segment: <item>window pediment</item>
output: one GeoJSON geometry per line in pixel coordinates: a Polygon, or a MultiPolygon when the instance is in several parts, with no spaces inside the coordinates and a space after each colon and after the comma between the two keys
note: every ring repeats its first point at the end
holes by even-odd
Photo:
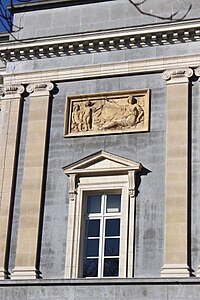
{"type": "Polygon", "coordinates": [[[118,156],[105,151],[99,151],[82,159],[63,168],[65,174],[68,175],[72,174],[93,175],[97,173],[102,173],[100,172],[109,173],[117,172],[120,173],[126,173],[129,171],[133,170],[137,171],[141,169],[142,165],[140,163],[118,156]]]}

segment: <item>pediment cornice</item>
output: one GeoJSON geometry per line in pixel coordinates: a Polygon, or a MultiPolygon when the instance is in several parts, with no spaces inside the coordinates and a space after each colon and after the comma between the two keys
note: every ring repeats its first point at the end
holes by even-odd
{"type": "Polygon", "coordinates": [[[80,160],[76,162],[64,167],[63,170],[66,175],[72,175],[70,174],[79,175],[92,175],[102,173],[106,174],[109,173],[126,173],[129,171],[138,171],[143,167],[140,163],[127,159],[117,155],[115,155],[105,151],[99,151],[80,160]]]}

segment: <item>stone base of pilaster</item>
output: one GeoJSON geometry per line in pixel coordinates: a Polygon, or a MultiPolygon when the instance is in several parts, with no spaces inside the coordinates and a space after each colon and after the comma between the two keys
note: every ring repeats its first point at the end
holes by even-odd
{"type": "Polygon", "coordinates": [[[200,277],[200,265],[199,265],[196,273],[196,277],[200,277]]]}
{"type": "Polygon", "coordinates": [[[13,271],[11,275],[11,279],[14,280],[24,280],[28,279],[26,280],[37,279],[38,277],[38,272],[35,268],[31,267],[16,267],[13,271]]]}
{"type": "Polygon", "coordinates": [[[5,272],[4,268],[0,267],[0,280],[4,280],[5,278],[5,272]]]}
{"type": "Polygon", "coordinates": [[[190,277],[191,274],[190,269],[187,264],[165,264],[162,268],[161,273],[161,277],[167,278],[182,277],[190,277]]]}

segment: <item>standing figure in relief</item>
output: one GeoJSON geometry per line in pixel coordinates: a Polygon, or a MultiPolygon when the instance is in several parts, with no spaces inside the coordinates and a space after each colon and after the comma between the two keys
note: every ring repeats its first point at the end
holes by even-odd
{"type": "Polygon", "coordinates": [[[89,131],[91,129],[92,117],[92,111],[91,106],[94,105],[90,102],[92,101],[87,101],[86,100],[83,114],[82,123],[82,129],[85,131],[89,131]]]}
{"type": "Polygon", "coordinates": [[[74,104],[74,108],[72,114],[72,130],[76,132],[80,132],[82,129],[82,114],[80,110],[80,105],[78,104],[74,104]]]}

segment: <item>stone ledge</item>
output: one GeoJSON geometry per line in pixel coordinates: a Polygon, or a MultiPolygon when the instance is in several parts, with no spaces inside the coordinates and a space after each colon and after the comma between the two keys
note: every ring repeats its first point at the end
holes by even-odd
{"type": "Polygon", "coordinates": [[[71,285],[144,285],[196,285],[200,285],[200,278],[191,277],[189,278],[152,278],[135,278],[131,279],[123,278],[125,279],[119,278],[112,278],[107,279],[103,278],[95,279],[45,279],[23,280],[4,280],[0,281],[0,287],[6,286],[10,287],[11,286],[49,286],[58,285],[62,286],[71,285]]]}

